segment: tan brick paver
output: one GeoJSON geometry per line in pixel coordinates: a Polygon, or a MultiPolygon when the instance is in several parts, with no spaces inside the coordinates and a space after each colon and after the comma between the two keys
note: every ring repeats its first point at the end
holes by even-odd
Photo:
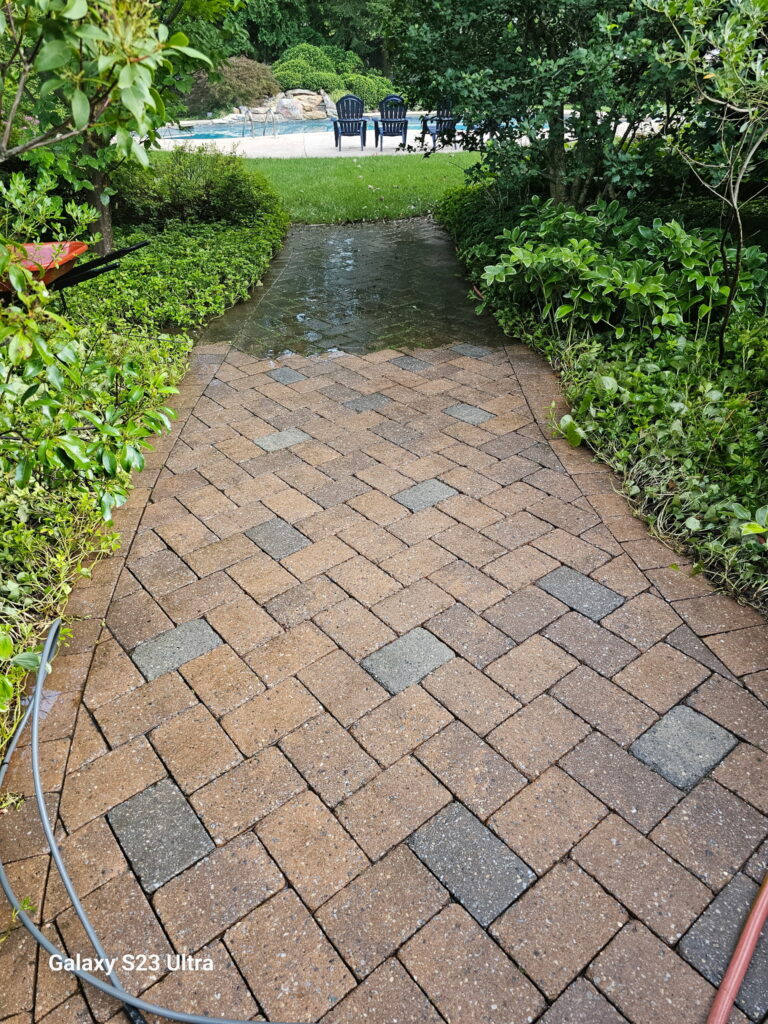
{"type": "MultiPolygon", "coordinates": [[[[760,615],[720,594],[678,554],[651,537],[589,453],[548,437],[548,404],[558,397],[551,373],[531,351],[515,344],[466,356],[446,348],[268,360],[221,346],[198,348],[173,438],[160,439],[127,509],[119,512],[124,548],[75,589],[70,610],[80,617],[46,684],[51,699],[41,730],[44,777],[67,863],[110,953],[170,948],[211,954],[216,976],[173,973],[131,979],[166,1004],[207,1014],[329,1024],[531,1024],[701,1024],[713,987],[677,951],[678,941],[738,871],[762,881],[768,832],[768,627],[760,615]],[[165,778],[203,837],[196,862],[186,861],[152,893],[142,892],[129,842],[121,850],[106,815],[165,778]],[[684,791],[634,754],[636,740],[682,703],[726,732],[710,768],[684,791]],[[379,684],[360,662],[414,628],[440,639],[455,656],[405,688],[385,674],[379,684]],[[484,928],[460,904],[496,884],[482,853],[484,842],[520,857],[521,892],[484,928]],[[310,543],[278,560],[261,550],[245,532],[277,516],[292,524],[310,543]],[[603,606],[578,591],[542,589],[543,577],[564,565],[614,593],[603,606]],[[394,498],[401,490],[435,479],[460,493],[414,513],[394,498]],[[174,626],[195,620],[217,646],[188,660],[173,648],[174,626]],[[268,454],[254,441],[295,425],[312,439],[268,454]],[[172,662],[148,682],[138,670],[156,638],[172,662]],[[494,414],[478,427],[443,410],[462,402],[494,414]],[[373,411],[355,412],[343,402],[378,393],[391,400],[373,411]],[[306,377],[286,386],[265,375],[281,364],[306,377]],[[439,827],[457,810],[471,840],[439,827]],[[406,353],[430,365],[416,373],[390,362],[406,353]]],[[[18,929],[0,947],[3,1013],[10,1024],[89,1024],[116,1020],[111,1000],[77,994],[71,979],[50,973],[18,929]]],[[[18,889],[34,898],[46,928],[86,952],[61,883],[47,877],[45,845],[28,803],[0,817],[0,850],[18,889]]],[[[9,781],[29,791],[28,742],[15,757],[9,781]]],[[[169,819],[155,845],[165,855],[186,844],[169,819]]],[[[660,758],[690,758],[693,745],[685,730],[660,758]]]]}

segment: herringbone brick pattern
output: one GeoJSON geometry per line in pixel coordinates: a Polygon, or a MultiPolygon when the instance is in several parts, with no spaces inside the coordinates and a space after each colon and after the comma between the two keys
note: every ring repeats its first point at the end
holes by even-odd
{"type": "MultiPolygon", "coordinates": [[[[550,1024],[702,1024],[731,939],[767,863],[768,627],[758,614],[721,596],[633,518],[609,471],[548,434],[548,409],[559,398],[552,372],[528,350],[442,348],[265,361],[221,346],[200,349],[181,401],[187,413],[172,439],[161,440],[121,521],[127,543],[73,593],[70,612],[81,616],[71,645],[58,656],[48,687],[57,695],[43,724],[44,777],[75,883],[109,953],[159,954],[157,969],[123,974],[128,989],[176,1009],[235,1017],[332,1024],[517,1024],[537,1020],[550,1024]],[[169,973],[164,956],[174,950],[212,958],[215,973],[169,973]]],[[[69,1024],[111,1020],[115,1005],[52,973],[20,929],[0,947],[3,1021],[69,1024]]],[[[13,882],[71,954],[91,952],[60,885],[53,879],[30,805],[0,818],[0,848],[13,882]]],[[[768,1013],[765,975],[745,986],[741,1009],[753,1021],[768,1013]]],[[[29,793],[27,748],[22,747],[7,781],[12,789],[29,793]]]]}

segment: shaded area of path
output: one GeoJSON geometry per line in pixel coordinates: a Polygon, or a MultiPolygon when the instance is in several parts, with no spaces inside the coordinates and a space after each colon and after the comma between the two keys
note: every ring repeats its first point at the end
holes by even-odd
{"type": "Polygon", "coordinates": [[[377,347],[460,343],[469,339],[475,344],[499,345],[501,334],[491,318],[478,318],[466,297],[469,285],[447,235],[429,221],[421,218],[402,222],[333,226],[304,226],[291,228],[285,247],[274,262],[262,289],[257,289],[251,301],[234,307],[210,324],[200,337],[203,343],[225,342],[253,355],[272,356],[287,352],[310,354],[332,350],[361,353],[377,347]]]}
{"type": "MultiPolygon", "coordinates": [[[[478,326],[458,297],[446,311],[444,345],[269,360],[223,343],[200,346],[179,400],[182,413],[173,436],[160,441],[121,519],[125,543],[71,596],[70,613],[80,616],[70,647],[55,660],[42,745],[45,781],[72,876],[108,952],[156,954],[157,967],[123,975],[128,988],[175,1009],[278,1021],[543,1024],[703,1024],[715,983],[768,859],[768,627],[759,615],[714,592],[631,516],[610,472],[546,433],[548,409],[559,393],[551,370],[529,349],[478,346],[478,326]],[[214,965],[212,973],[170,972],[165,957],[172,952],[196,953],[214,965]],[[454,315],[465,317],[464,336],[456,340],[454,315]]],[[[0,946],[1,1020],[83,1024],[112,1020],[115,1006],[50,972],[22,931],[0,946]]],[[[13,883],[72,954],[90,952],[59,885],[53,881],[31,805],[0,817],[0,849],[13,883]]],[[[768,1010],[764,942],[733,1021],[762,1020],[768,1010]]],[[[10,788],[30,793],[28,747],[21,747],[8,777],[10,788]]],[[[298,248],[278,273],[297,293],[306,247],[298,248]]],[[[387,258],[396,277],[397,231],[387,258]]]]}

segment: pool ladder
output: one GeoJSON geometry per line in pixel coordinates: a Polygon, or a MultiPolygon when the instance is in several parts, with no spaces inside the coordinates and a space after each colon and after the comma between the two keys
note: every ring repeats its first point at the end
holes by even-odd
{"type": "Polygon", "coordinates": [[[263,123],[262,136],[266,136],[268,123],[271,125],[272,133],[273,137],[277,137],[278,133],[278,122],[276,112],[271,106],[265,115],[263,123]]]}

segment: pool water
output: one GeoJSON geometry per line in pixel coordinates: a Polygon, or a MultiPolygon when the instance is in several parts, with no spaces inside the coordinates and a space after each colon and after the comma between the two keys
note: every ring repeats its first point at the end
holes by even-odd
{"type": "MultiPolygon", "coordinates": [[[[168,126],[160,130],[161,138],[187,138],[205,140],[232,138],[272,136],[274,132],[271,123],[254,121],[252,131],[250,121],[238,119],[224,122],[204,122],[180,129],[175,126],[168,126]]],[[[332,122],[330,118],[303,121],[281,120],[276,121],[276,130],[278,135],[289,135],[307,133],[332,132],[332,122]]],[[[421,131],[421,119],[417,117],[409,117],[409,130],[421,131]]],[[[368,117],[369,131],[373,132],[372,118],[368,117]]]]}

